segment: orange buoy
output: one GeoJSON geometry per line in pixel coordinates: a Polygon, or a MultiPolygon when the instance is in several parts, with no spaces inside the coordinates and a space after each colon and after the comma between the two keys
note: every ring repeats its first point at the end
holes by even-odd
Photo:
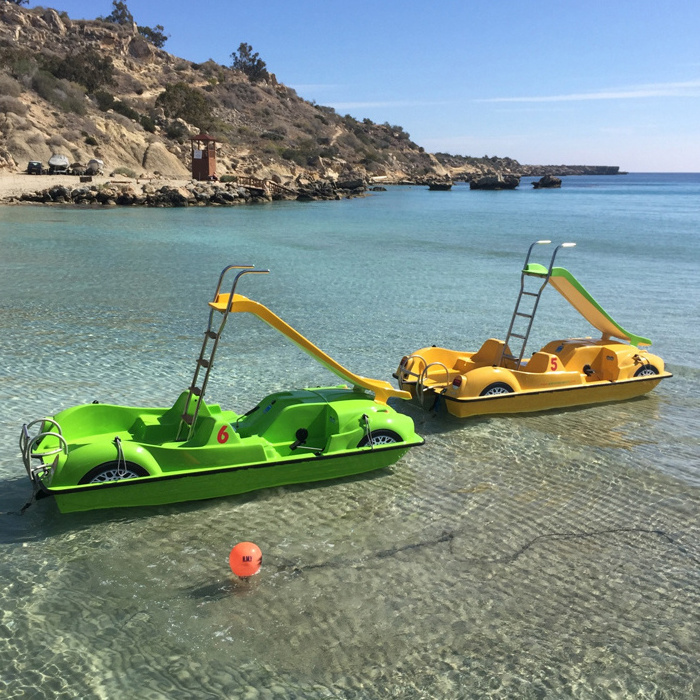
{"type": "Polygon", "coordinates": [[[237,577],[244,578],[257,574],[260,570],[262,562],[262,553],[259,547],[251,542],[241,542],[234,546],[229,555],[229,563],[232,571],[237,577]]]}

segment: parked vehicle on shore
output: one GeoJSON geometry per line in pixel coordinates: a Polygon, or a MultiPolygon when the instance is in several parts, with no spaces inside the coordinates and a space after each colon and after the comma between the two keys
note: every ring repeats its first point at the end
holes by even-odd
{"type": "Polygon", "coordinates": [[[33,175],[39,175],[43,174],[44,170],[42,162],[38,161],[29,161],[27,168],[27,174],[33,175]]]}
{"type": "Polygon", "coordinates": [[[104,162],[99,159],[91,159],[88,163],[84,175],[104,175],[104,162]]]}
{"type": "Polygon", "coordinates": [[[67,156],[60,154],[53,154],[48,162],[49,166],[49,174],[67,174],[69,167],[69,160],[67,156]]]}

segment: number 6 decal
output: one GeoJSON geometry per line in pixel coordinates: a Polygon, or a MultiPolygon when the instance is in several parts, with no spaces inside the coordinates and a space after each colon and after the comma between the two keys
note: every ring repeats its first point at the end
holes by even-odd
{"type": "Polygon", "coordinates": [[[229,438],[229,435],[227,431],[227,425],[222,426],[217,435],[217,440],[221,445],[227,442],[229,438]]]}
{"type": "Polygon", "coordinates": [[[558,357],[554,356],[551,358],[550,369],[552,372],[557,371],[558,367],[558,357]]]}

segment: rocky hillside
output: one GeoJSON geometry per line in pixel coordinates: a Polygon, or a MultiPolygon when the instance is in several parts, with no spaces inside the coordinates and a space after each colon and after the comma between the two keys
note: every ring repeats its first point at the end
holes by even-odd
{"type": "Polygon", "coordinates": [[[46,162],[53,152],[62,152],[73,162],[85,163],[92,158],[104,160],[107,170],[124,169],[139,175],[159,173],[166,177],[186,177],[189,172],[190,136],[204,131],[220,140],[217,174],[253,175],[285,182],[305,176],[336,179],[349,171],[396,180],[414,180],[447,173],[435,158],[416,145],[400,126],[380,125],[336,114],[334,110],[307,102],[268,73],[265,79],[253,82],[242,72],[209,61],[199,65],[176,57],[150,44],[135,27],[100,21],[75,21],[50,9],[30,10],[0,1],[0,168],[22,169],[30,159],[46,162]]]}
{"type": "Polygon", "coordinates": [[[297,188],[305,182],[320,180],[379,180],[421,182],[452,177],[468,179],[475,175],[506,172],[525,174],[524,167],[510,159],[477,159],[425,153],[400,126],[361,121],[305,100],[265,71],[262,78],[208,61],[199,65],[172,55],[150,43],[135,24],[122,24],[101,20],[71,20],[66,14],[43,8],[28,9],[0,0],[0,171],[24,170],[29,160],[47,161],[54,152],[66,155],[72,163],[86,164],[92,157],[104,161],[106,172],[134,176],[188,178],[190,171],[190,137],[203,131],[218,139],[217,175],[255,176],[297,188]]]}

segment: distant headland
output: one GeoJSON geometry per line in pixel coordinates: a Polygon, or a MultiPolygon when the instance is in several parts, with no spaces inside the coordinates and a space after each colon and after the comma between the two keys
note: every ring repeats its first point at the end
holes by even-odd
{"type": "MultiPolygon", "coordinates": [[[[618,166],[556,165],[523,165],[508,157],[475,157],[425,152],[401,126],[356,119],[304,99],[279,82],[248,44],[240,44],[229,67],[210,61],[195,63],[172,55],[162,48],[167,39],[162,26],[142,27],[135,22],[124,2],[113,2],[113,14],[93,20],[71,20],[66,13],[43,7],[29,9],[10,2],[0,2],[0,175],[7,185],[0,188],[0,200],[17,199],[35,185],[42,191],[61,186],[69,187],[72,202],[75,181],[16,178],[33,162],[47,168],[50,157],[62,154],[69,163],[68,173],[85,174],[90,161],[101,163],[108,180],[93,179],[93,184],[107,182],[130,186],[135,203],[148,203],[169,180],[176,189],[192,178],[193,160],[209,154],[193,147],[193,137],[204,133],[214,141],[210,152],[217,181],[190,187],[182,196],[188,203],[210,202],[212,195],[221,204],[279,198],[336,198],[360,194],[370,184],[398,183],[471,182],[487,177],[507,177],[619,174],[618,166]]],[[[67,201],[63,190],[31,201],[67,201]]],[[[91,185],[86,182],[77,197],[92,202],[91,185]]]]}

